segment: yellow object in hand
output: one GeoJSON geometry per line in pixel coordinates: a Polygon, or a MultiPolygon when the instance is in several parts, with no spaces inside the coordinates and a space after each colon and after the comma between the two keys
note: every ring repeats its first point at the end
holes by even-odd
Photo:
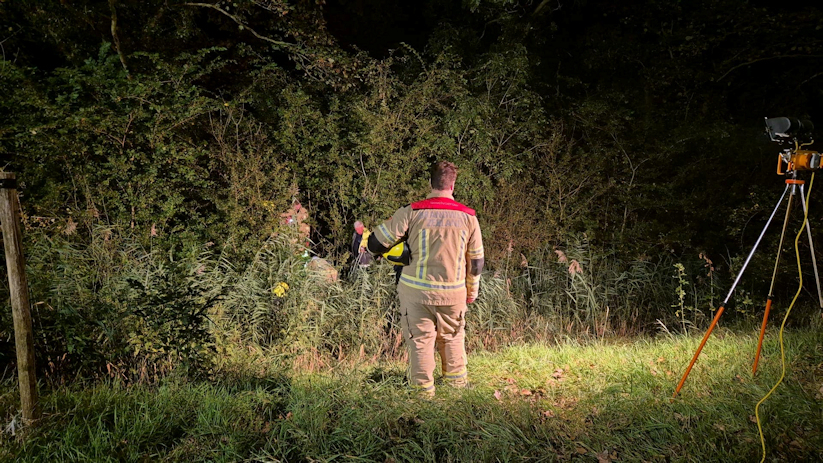
{"type": "Polygon", "coordinates": [[[407,248],[406,243],[401,241],[391,248],[390,250],[383,254],[384,259],[385,258],[394,265],[402,266],[409,265],[411,257],[408,247],[407,248]]]}
{"type": "Polygon", "coordinates": [[[364,249],[368,249],[367,247],[368,239],[371,233],[369,229],[365,228],[362,234],[362,236],[359,247],[364,249]]]}
{"type": "Polygon", "coordinates": [[[279,297],[280,298],[284,297],[289,288],[288,284],[284,282],[279,282],[272,290],[275,296],[279,297]]]}

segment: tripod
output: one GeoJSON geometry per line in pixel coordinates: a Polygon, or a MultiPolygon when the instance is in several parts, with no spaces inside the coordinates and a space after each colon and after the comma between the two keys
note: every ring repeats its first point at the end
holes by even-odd
{"type": "MultiPolygon", "coordinates": [[[[786,186],[783,193],[777,203],[766,224],[745,261],[726,297],[720,306],[674,393],[673,398],[679,393],[704,346],[716,325],[741,278],[785,197],[789,194],[787,207],[770,286],[753,366],[753,373],[756,373],[765,331],[770,310],[774,296],[773,292],[782,249],[791,211],[795,196],[799,193],[804,214],[808,217],[808,209],[804,192],[805,181],[796,178],[796,172],[792,172],[792,177],[785,180],[786,186]]],[[[805,225],[810,245],[820,307],[823,308],[823,297],[814,250],[810,225],[807,219],[805,225]]]]}

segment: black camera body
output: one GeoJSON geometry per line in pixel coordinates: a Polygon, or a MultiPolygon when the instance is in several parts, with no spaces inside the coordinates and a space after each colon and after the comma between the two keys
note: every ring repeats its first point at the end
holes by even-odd
{"type": "Polygon", "coordinates": [[[814,126],[811,121],[787,117],[778,117],[774,118],[766,118],[765,121],[767,133],[772,141],[780,143],[792,140],[801,143],[810,143],[812,140],[812,133],[814,126]]]}
{"type": "Polygon", "coordinates": [[[797,171],[816,170],[821,167],[821,155],[816,151],[799,149],[813,143],[812,133],[814,126],[811,121],[787,117],[765,118],[766,131],[771,141],[775,142],[781,145],[786,144],[790,145],[778,155],[777,174],[782,175],[791,174],[797,171]]]}

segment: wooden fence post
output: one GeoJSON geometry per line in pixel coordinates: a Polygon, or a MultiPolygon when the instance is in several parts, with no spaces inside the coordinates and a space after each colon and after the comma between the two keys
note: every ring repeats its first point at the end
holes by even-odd
{"type": "Polygon", "coordinates": [[[36,378],[33,333],[31,317],[19,219],[19,205],[17,192],[16,175],[10,172],[0,172],[0,224],[2,231],[9,282],[11,304],[13,316],[20,396],[24,423],[39,418],[38,395],[36,378]]]}

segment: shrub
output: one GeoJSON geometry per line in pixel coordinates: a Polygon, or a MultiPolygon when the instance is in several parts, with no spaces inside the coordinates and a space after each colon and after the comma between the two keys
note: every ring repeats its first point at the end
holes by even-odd
{"type": "MultiPolygon", "coordinates": [[[[86,376],[97,376],[104,372],[129,378],[145,373],[144,366],[150,365],[153,371],[167,372],[181,362],[196,369],[206,367],[211,340],[207,329],[207,312],[221,296],[222,287],[201,285],[199,275],[209,265],[208,256],[184,250],[143,249],[130,231],[96,225],[86,239],[42,233],[32,237],[28,255],[27,270],[31,295],[38,367],[55,381],[77,373],[86,376]]],[[[1,330],[11,332],[11,326],[5,325],[1,330]]]]}

